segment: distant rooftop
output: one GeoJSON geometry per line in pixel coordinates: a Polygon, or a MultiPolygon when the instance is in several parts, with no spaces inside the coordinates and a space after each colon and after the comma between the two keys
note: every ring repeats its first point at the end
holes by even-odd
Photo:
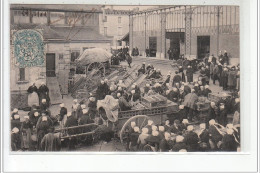
{"type": "Polygon", "coordinates": [[[97,12],[102,12],[101,10],[102,6],[101,5],[97,5],[79,4],[61,4],[63,5],[57,4],[11,4],[10,7],[11,9],[16,10],[23,9],[28,10],[26,9],[35,10],[43,10],[43,11],[47,10],[52,11],[57,11],[74,12],[92,12],[90,11],[97,12]]]}
{"type": "Polygon", "coordinates": [[[43,35],[43,39],[46,41],[54,41],[71,42],[69,41],[76,42],[80,42],[84,41],[93,42],[111,42],[111,38],[106,37],[100,34],[94,29],[90,27],[57,27],[44,25],[28,24],[14,24],[10,26],[11,31],[12,30],[32,29],[38,29],[42,30],[43,35]]]}

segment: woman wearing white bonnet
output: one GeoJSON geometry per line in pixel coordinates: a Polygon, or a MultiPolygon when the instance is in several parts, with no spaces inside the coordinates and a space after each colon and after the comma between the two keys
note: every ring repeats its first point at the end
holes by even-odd
{"type": "Polygon", "coordinates": [[[27,89],[28,95],[28,106],[31,107],[34,105],[39,106],[39,98],[37,92],[38,94],[38,89],[35,84],[35,82],[32,82],[30,87],[27,89]]]}

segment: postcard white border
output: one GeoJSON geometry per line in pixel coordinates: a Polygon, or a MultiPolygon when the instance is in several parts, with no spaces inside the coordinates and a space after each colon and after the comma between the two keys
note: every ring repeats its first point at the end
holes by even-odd
{"type": "Polygon", "coordinates": [[[76,152],[70,153],[46,153],[42,154],[36,153],[14,154],[10,154],[9,147],[9,140],[10,136],[9,131],[10,88],[9,83],[10,79],[9,70],[9,32],[9,6],[8,1],[5,1],[2,8],[4,21],[3,26],[3,54],[1,59],[2,73],[1,109],[2,111],[1,122],[4,127],[2,131],[4,142],[1,148],[3,153],[3,167],[4,172],[34,172],[38,171],[43,172],[142,172],[235,172],[257,172],[257,149],[258,135],[257,131],[258,127],[257,110],[257,56],[257,33],[256,29],[257,23],[256,17],[257,11],[257,2],[252,0],[248,1],[244,0],[198,0],[194,1],[180,0],[170,0],[158,1],[154,0],[146,1],[133,0],[129,1],[104,0],[100,1],[90,0],[86,1],[82,0],[71,1],[57,0],[47,0],[43,1],[27,0],[26,2],[21,0],[10,0],[9,3],[39,3],[50,4],[57,3],[75,4],[88,3],[95,4],[146,5],[168,5],[172,4],[181,5],[193,3],[192,5],[240,5],[240,52],[241,74],[241,110],[242,118],[241,118],[242,153],[229,154],[225,153],[161,153],[157,154],[123,153],[80,153],[76,152]]]}

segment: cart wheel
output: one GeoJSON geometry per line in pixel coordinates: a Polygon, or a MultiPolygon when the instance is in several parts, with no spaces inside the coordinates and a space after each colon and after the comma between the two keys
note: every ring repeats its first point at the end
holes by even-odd
{"type": "Polygon", "coordinates": [[[104,77],[105,75],[105,67],[103,63],[98,62],[94,62],[94,63],[89,64],[86,70],[86,74],[96,75],[100,75],[104,77]]]}
{"type": "Polygon", "coordinates": [[[130,127],[131,129],[131,123],[132,121],[136,122],[136,126],[138,126],[140,130],[147,125],[147,122],[150,118],[148,116],[144,115],[136,115],[136,116],[129,118],[124,124],[120,132],[120,137],[121,143],[124,143],[124,141],[127,137],[127,132],[129,129],[130,127]]]}

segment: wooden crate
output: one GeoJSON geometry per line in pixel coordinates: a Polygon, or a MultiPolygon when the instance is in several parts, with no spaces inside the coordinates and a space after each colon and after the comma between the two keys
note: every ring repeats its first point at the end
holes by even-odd
{"type": "Polygon", "coordinates": [[[226,95],[223,93],[209,93],[208,97],[209,101],[216,102],[217,102],[222,99],[225,98],[231,98],[231,95],[228,93],[226,93],[226,95]]]}
{"type": "Polygon", "coordinates": [[[167,98],[162,96],[158,94],[159,95],[156,95],[146,96],[142,98],[142,104],[146,106],[147,107],[151,108],[155,107],[166,106],[167,104],[167,98]]]}
{"type": "Polygon", "coordinates": [[[179,105],[176,103],[169,100],[167,100],[167,114],[176,113],[179,111],[179,105]]]}

